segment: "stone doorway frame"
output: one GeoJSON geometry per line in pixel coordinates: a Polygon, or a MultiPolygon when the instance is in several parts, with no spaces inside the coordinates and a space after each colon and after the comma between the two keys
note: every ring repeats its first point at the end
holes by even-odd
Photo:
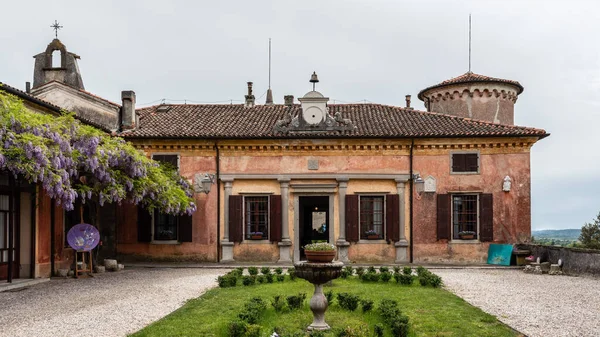
{"type": "Polygon", "coordinates": [[[291,184],[293,196],[294,208],[294,235],[293,239],[294,244],[293,261],[296,262],[300,262],[300,238],[299,234],[300,230],[300,197],[328,197],[328,211],[329,233],[329,237],[328,239],[329,243],[335,243],[335,238],[334,233],[335,229],[334,218],[334,203],[337,184],[296,184],[291,184]],[[326,189],[331,187],[331,191],[323,191],[323,185],[327,185],[326,189]],[[300,186],[302,191],[295,191],[300,186]],[[311,192],[311,186],[315,190],[311,192]]]}

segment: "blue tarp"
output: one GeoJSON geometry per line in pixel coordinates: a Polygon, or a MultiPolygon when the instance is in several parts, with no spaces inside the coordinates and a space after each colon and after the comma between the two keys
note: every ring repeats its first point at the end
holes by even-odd
{"type": "Polygon", "coordinates": [[[488,257],[487,264],[501,265],[510,266],[511,257],[513,249],[513,245],[507,244],[490,244],[488,252],[488,257]]]}

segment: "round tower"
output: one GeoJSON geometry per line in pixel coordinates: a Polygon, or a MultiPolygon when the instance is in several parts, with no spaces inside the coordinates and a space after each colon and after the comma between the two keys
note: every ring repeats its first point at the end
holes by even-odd
{"type": "Polygon", "coordinates": [[[427,111],[447,114],[502,124],[514,125],[514,105],[519,95],[523,92],[524,88],[519,82],[491,77],[468,72],[460,76],[442,82],[419,91],[418,98],[424,102],[427,111]]]}

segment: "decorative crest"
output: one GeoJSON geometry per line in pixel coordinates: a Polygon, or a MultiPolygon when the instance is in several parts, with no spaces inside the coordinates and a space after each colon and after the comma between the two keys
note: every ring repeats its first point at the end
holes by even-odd
{"type": "Polygon", "coordinates": [[[57,40],[57,34],[59,29],[63,28],[63,26],[59,25],[59,24],[56,19],[55,22],[53,25],[49,26],[55,30],[55,37],[57,40]]]}

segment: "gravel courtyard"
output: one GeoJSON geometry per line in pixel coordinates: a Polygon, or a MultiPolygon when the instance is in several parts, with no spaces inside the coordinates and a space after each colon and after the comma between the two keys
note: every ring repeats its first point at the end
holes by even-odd
{"type": "Polygon", "coordinates": [[[506,324],[531,337],[575,336],[579,337],[592,336],[600,336],[600,280],[578,277],[540,275],[526,274],[519,270],[452,269],[436,269],[431,270],[442,277],[446,288],[458,295],[470,303],[493,315],[506,324]]]}
{"type": "MultiPolygon", "coordinates": [[[[183,268],[152,268],[148,269],[129,269],[119,273],[105,273],[92,278],[77,280],[73,279],[55,280],[24,289],[0,293],[0,336],[123,336],[136,331],[177,309],[188,299],[197,297],[209,288],[216,286],[216,277],[228,271],[223,269],[183,268]]],[[[446,288],[463,298],[468,302],[498,317],[501,321],[531,337],[576,336],[600,336],[600,280],[576,277],[525,274],[518,270],[478,269],[431,269],[443,278],[446,288]]]]}
{"type": "Polygon", "coordinates": [[[54,280],[25,289],[0,293],[0,336],[50,336],[54,337],[65,336],[123,336],[136,331],[168,314],[184,304],[186,300],[197,297],[209,288],[216,286],[216,277],[228,271],[221,269],[181,269],[177,268],[165,269],[131,269],[116,273],[96,274],[95,278],[54,280]]]}

